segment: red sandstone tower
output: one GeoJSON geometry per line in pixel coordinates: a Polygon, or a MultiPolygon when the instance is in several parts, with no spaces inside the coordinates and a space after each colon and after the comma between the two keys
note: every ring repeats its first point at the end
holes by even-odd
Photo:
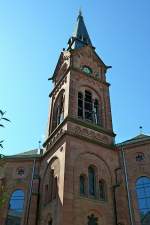
{"type": "Polygon", "coordinates": [[[118,156],[115,150],[114,140],[115,134],[113,133],[109,91],[109,84],[106,80],[106,72],[110,67],[105,64],[97,54],[93,46],[86,28],[82,14],[80,11],[77,21],[74,33],[68,42],[68,48],[61,53],[55,70],[52,79],[54,84],[54,88],[50,94],[51,100],[51,107],[49,123],[49,130],[48,137],[44,144],[46,150],[42,164],[43,171],[41,171],[42,181],[43,184],[41,190],[42,195],[41,202],[40,221],[46,220],[44,224],[67,225],[79,225],[83,224],[94,225],[102,224],[113,225],[115,220],[114,216],[113,197],[112,187],[115,183],[115,178],[114,171],[118,166],[118,156]],[[48,161],[48,166],[44,169],[45,161],[48,161]],[[49,212],[49,216],[46,217],[47,212],[49,212]]]}

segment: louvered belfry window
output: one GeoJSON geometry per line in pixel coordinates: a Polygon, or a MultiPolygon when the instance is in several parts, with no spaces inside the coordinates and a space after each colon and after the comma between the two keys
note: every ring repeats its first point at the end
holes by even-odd
{"type": "Polygon", "coordinates": [[[81,92],[78,93],[78,118],[86,121],[89,122],[99,125],[101,124],[100,118],[101,118],[100,114],[99,105],[98,99],[94,98],[93,100],[92,92],[85,90],[83,93],[81,92]]]}

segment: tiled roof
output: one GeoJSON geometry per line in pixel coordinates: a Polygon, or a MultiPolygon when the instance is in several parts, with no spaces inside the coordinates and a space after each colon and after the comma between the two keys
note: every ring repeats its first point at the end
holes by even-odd
{"type": "Polygon", "coordinates": [[[125,145],[132,144],[140,142],[148,141],[149,140],[150,142],[150,136],[149,135],[142,134],[135,136],[135,137],[120,143],[117,145],[125,145]]]}
{"type": "Polygon", "coordinates": [[[32,150],[31,150],[21,153],[13,155],[6,156],[3,158],[27,158],[40,157],[39,149],[34,149],[32,150]]]}

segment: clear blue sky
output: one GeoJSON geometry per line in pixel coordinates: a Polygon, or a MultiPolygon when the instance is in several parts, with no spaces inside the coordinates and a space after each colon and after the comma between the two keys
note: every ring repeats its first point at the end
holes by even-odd
{"type": "Polygon", "coordinates": [[[107,79],[112,84],[110,90],[114,130],[117,134],[116,141],[119,142],[135,136],[139,133],[139,125],[143,126],[144,133],[150,134],[150,84],[150,24],[150,0],[129,0],[123,1],[117,0],[113,1],[109,0],[102,1],[98,0],[78,0],[72,1],[68,0],[46,0],[42,1],[38,0],[28,0],[24,1],[14,0],[0,1],[0,109],[7,110],[7,117],[11,119],[11,124],[7,124],[5,129],[0,128],[0,138],[5,139],[3,154],[13,154],[24,151],[29,150],[38,146],[38,141],[43,139],[47,126],[49,93],[52,89],[52,85],[48,78],[52,75],[60,53],[63,47],[66,47],[67,42],[73,31],[79,8],[82,7],[83,14],[87,28],[93,43],[96,47],[96,51],[107,65],[112,65],[112,68],[107,75],[107,79]]]}

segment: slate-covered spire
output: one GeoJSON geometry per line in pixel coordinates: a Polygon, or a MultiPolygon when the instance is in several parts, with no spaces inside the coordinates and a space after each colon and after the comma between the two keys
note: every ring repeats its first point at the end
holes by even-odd
{"type": "Polygon", "coordinates": [[[80,9],[75,28],[73,35],[69,40],[68,42],[69,46],[68,50],[69,49],[75,49],[80,48],[86,45],[90,45],[92,48],[92,43],[91,41],[85,25],[81,10],[80,9]]]}

